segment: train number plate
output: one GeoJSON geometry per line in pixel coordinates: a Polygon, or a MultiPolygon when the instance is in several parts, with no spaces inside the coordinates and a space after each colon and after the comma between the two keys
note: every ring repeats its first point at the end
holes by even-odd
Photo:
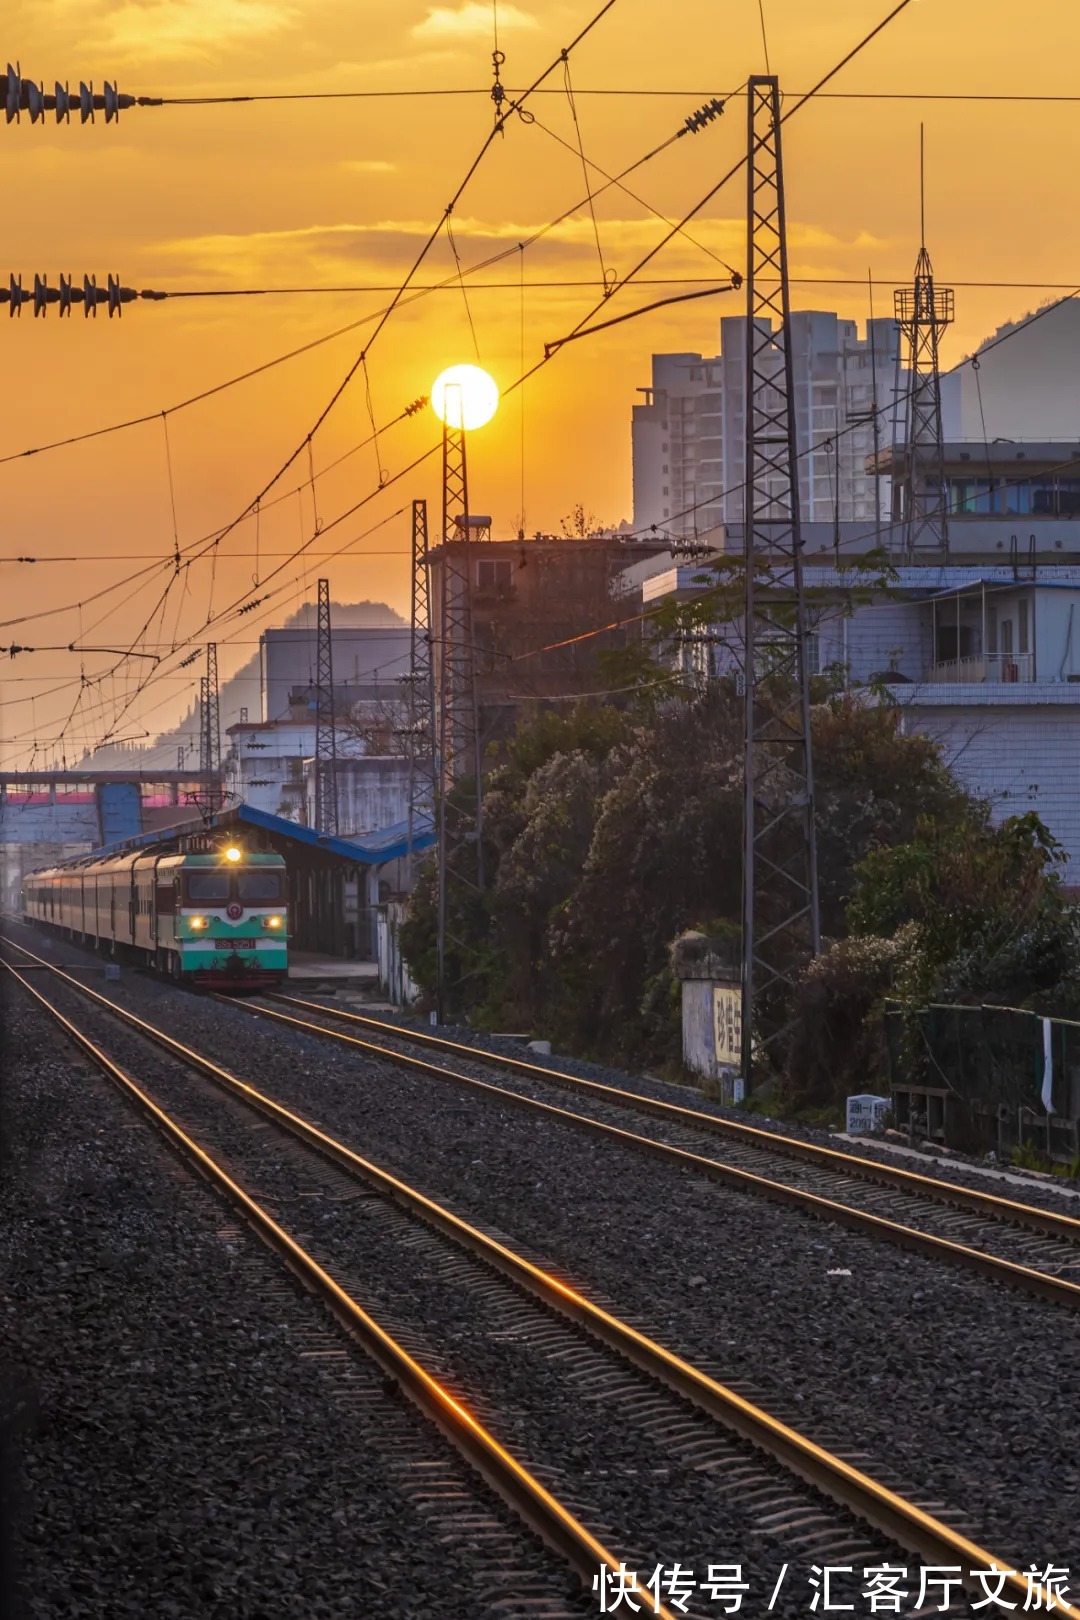
{"type": "Polygon", "coordinates": [[[237,949],[254,950],[257,943],[254,938],[231,938],[229,939],[219,939],[215,941],[215,947],[219,950],[237,949]]]}

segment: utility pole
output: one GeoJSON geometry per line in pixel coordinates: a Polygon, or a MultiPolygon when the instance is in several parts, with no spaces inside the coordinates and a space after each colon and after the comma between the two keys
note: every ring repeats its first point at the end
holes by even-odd
{"type": "Polygon", "coordinates": [[[746,371],[744,728],[745,732],[742,1006],[742,1069],[749,1088],[756,1040],[775,1042],[782,1032],[777,1013],[801,969],[820,947],[806,615],[801,558],[802,545],[795,418],[795,399],[778,80],[775,76],[751,77],[748,89],[748,241],[746,371]]]}
{"type": "Polygon", "coordinates": [[[415,842],[421,830],[430,830],[434,823],[437,777],[433,650],[427,504],[426,500],[414,500],[412,504],[412,544],[411,627],[407,730],[409,771],[407,854],[410,884],[415,880],[415,842]]]}
{"type": "Polygon", "coordinates": [[[909,560],[919,553],[929,553],[945,561],[948,557],[948,514],[944,475],[944,457],[939,358],[940,338],[954,317],[954,289],[935,287],[933,271],[925,240],[924,136],[920,125],[920,245],[912,288],[897,289],[894,295],[895,316],[906,342],[910,391],[907,415],[904,493],[904,553],[909,560]]]}
{"type": "Polygon", "coordinates": [[[442,1023],[445,1009],[448,892],[450,881],[459,879],[480,893],[484,888],[482,792],[482,752],[475,664],[473,613],[473,539],[490,539],[490,519],[471,519],[469,508],[464,404],[456,385],[447,385],[443,425],[442,547],[440,572],[437,701],[437,846],[438,900],[437,923],[437,1017],[442,1023]],[[454,803],[449,798],[461,779],[471,776],[475,785],[471,806],[459,787],[454,803]],[[475,852],[471,862],[467,854],[469,845],[475,852]]]}
{"type": "Polygon", "coordinates": [[[316,685],[315,818],[316,831],[337,837],[338,823],[336,732],[332,654],[332,636],[328,579],[318,579],[316,685]]]}

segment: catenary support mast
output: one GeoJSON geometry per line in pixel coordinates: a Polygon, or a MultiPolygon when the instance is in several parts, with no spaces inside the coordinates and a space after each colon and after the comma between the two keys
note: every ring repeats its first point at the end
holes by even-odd
{"type": "Polygon", "coordinates": [[[415,842],[422,832],[429,832],[434,825],[437,775],[433,638],[427,503],[424,499],[412,502],[412,557],[411,626],[407,729],[409,772],[409,792],[407,838],[410,883],[416,879],[415,842]]]}
{"type": "Polygon", "coordinates": [[[750,78],[748,96],[748,241],[746,373],[744,725],[745,729],[742,1029],[743,1074],[749,1084],[757,1041],[775,1041],[784,1028],[783,1010],[796,976],[820,946],[809,689],[807,617],[803,586],[794,385],[778,79],[772,75],[750,78]]]}
{"type": "Polygon", "coordinates": [[[338,811],[335,698],[333,680],[332,635],[328,579],[318,579],[317,616],[315,804],[315,823],[317,831],[334,836],[338,835],[338,811]]]}
{"type": "Polygon", "coordinates": [[[490,537],[489,525],[480,532],[470,516],[463,400],[453,384],[447,386],[444,409],[443,438],[442,542],[439,575],[437,686],[437,728],[438,1016],[441,1022],[445,1008],[450,885],[461,882],[477,893],[484,889],[482,782],[482,745],[476,677],[473,614],[473,539],[490,537]]]}

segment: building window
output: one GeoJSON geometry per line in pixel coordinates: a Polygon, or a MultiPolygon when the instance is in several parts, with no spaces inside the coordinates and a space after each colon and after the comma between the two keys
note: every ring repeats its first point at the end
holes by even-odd
{"type": "Polygon", "coordinates": [[[476,583],[479,590],[492,592],[509,590],[513,581],[513,563],[509,560],[483,560],[477,563],[476,583]]]}
{"type": "Polygon", "coordinates": [[[1025,655],[1029,650],[1029,605],[1027,599],[1021,599],[1018,604],[1018,652],[1025,655]]]}
{"type": "Polygon", "coordinates": [[[669,496],[669,486],[663,486],[662,491],[663,496],[669,496]]]}
{"type": "Polygon", "coordinates": [[[669,464],[665,463],[662,466],[662,471],[664,475],[668,474],[669,470],[669,464]]]}

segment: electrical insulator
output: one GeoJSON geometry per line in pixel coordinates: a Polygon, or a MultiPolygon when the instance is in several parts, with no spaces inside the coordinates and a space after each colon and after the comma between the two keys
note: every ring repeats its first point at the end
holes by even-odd
{"type": "Polygon", "coordinates": [[[136,290],[122,286],[118,276],[108,275],[107,293],[108,311],[110,318],[115,314],[119,316],[122,312],[122,305],[135,299],[139,296],[136,290]]]}
{"type": "Polygon", "coordinates": [[[35,273],[32,291],[23,289],[21,276],[10,275],[7,287],[0,287],[0,304],[9,303],[9,316],[19,314],[24,303],[33,302],[35,316],[45,314],[48,305],[58,305],[60,316],[70,316],[73,304],[83,304],[84,316],[95,315],[99,304],[107,305],[109,317],[121,314],[123,305],[139,299],[160,300],[167,298],[168,293],[146,289],[142,291],[122,285],[119,276],[109,273],[105,288],[98,288],[96,276],[84,275],[81,286],[75,286],[73,277],[60,274],[58,287],[50,287],[47,277],[35,273]]]}
{"type": "Polygon", "coordinates": [[[709,102],[697,110],[684,121],[684,130],[694,134],[716,118],[722,116],[725,110],[723,102],[713,97],[709,102]]]}
{"type": "Polygon", "coordinates": [[[121,111],[136,106],[163,106],[162,98],[138,97],[120,93],[117,81],[105,82],[102,94],[95,94],[92,83],[80,82],[77,97],[73,97],[68,84],[56,81],[54,93],[46,94],[43,83],[22,79],[20,66],[8,63],[6,77],[0,76],[0,99],[3,103],[7,122],[20,121],[21,110],[29,111],[31,124],[43,120],[47,112],[55,109],[57,123],[70,122],[71,113],[77,101],[81,124],[94,121],[95,111],[104,110],[106,124],[117,121],[121,111]]]}
{"type": "Polygon", "coordinates": [[[7,63],[7,70],[5,106],[6,122],[19,121],[22,89],[20,68],[7,63]]]}
{"type": "Polygon", "coordinates": [[[13,274],[9,278],[9,288],[6,295],[2,295],[9,303],[9,318],[17,314],[21,314],[21,305],[30,298],[31,294],[23,290],[21,274],[17,279],[13,274]]]}

